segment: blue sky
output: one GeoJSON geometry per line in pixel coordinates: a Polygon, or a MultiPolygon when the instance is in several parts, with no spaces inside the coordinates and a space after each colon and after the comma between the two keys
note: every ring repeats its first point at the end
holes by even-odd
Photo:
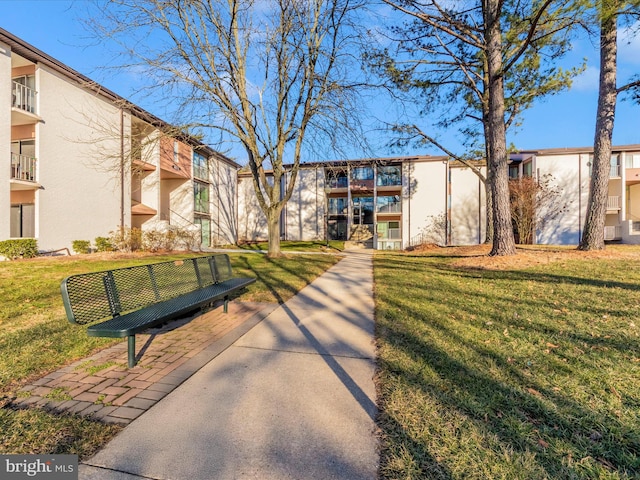
{"type": "MultiPolygon", "coordinates": [[[[154,111],[154,107],[135,97],[137,82],[133,75],[115,75],[99,67],[114,61],[112,52],[103,45],[90,41],[84,28],[79,19],[83,16],[86,5],[84,1],[54,0],[0,0],[3,14],[0,20],[0,26],[46,53],[122,96],[130,99],[162,118],[162,112],[154,111]]],[[[526,112],[522,126],[508,138],[519,149],[574,147],[592,145],[594,133],[598,77],[598,55],[593,45],[587,39],[575,43],[572,51],[566,62],[578,62],[583,58],[588,58],[588,67],[584,74],[576,80],[571,90],[542,101],[526,112]]],[[[640,144],[640,105],[619,99],[614,134],[614,145],[640,144]]],[[[619,56],[619,77],[621,81],[632,74],[640,72],[640,35],[630,42],[621,38],[619,56]]],[[[379,147],[375,154],[382,157],[395,154],[383,148],[384,139],[379,139],[379,147]]],[[[441,135],[455,151],[455,138],[442,131],[441,135]]],[[[440,154],[436,149],[429,148],[418,151],[414,150],[405,153],[440,154]]]]}

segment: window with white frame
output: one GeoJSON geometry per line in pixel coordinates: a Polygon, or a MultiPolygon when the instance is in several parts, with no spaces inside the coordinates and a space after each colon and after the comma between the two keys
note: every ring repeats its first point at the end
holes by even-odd
{"type": "Polygon", "coordinates": [[[634,153],[632,154],[627,154],[625,160],[625,167],[628,168],[640,168],[640,153],[634,153]]]}
{"type": "Polygon", "coordinates": [[[209,213],[210,209],[209,204],[209,185],[205,183],[195,181],[194,184],[194,211],[201,213],[209,213]]]}
{"type": "Polygon", "coordinates": [[[195,152],[193,154],[193,167],[194,177],[205,180],[209,180],[209,175],[208,162],[207,157],[199,153],[195,152]]]}

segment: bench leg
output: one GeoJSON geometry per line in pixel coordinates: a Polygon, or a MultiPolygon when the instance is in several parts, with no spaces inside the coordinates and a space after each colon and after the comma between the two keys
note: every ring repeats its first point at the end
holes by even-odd
{"type": "Polygon", "coordinates": [[[128,335],[128,366],[129,368],[133,368],[136,364],[135,353],[135,337],[134,335],[130,335],[129,337],[128,335]]]}
{"type": "Polygon", "coordinates": [[[225,296],[224,299],[224,304],[223,311],[224,313],[228,313],[228,308],[229,296],[225,296]]]}

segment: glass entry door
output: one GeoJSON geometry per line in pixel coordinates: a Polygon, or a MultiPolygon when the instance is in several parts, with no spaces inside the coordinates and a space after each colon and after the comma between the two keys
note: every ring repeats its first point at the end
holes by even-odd
{"type": "Polygon", "coordinates": [[[355,197],[353,200],[352,212],[353,222],[354,225],[373,225],[374,221],[374,206],[373,197],[355,197]]]}

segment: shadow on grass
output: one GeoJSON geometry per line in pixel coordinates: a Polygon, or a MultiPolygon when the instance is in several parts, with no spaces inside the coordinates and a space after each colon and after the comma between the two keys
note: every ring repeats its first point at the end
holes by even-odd
{"type": "MultiPolygon", "coordinates": [[[[440,261],[387,257],[376,262],[378,334],[382,347],[380,365],[382,373],[381,426],[388,441],[383,449],[383,462],[400,463],[397,452],[409,452],[420,471],[396,471],[388,478],[484,478],[494,478],[637,478],[640,473],[640,438],[636,411],[640,403],[639,386],[618,384],[625,378],[637,378],[637,366],[618,366],[640,349],[638,340],[604,321],[603,325],[612,335],[590,335],[588,321],[581,330],[578,319],[593,313],[594,297],[613,287],[625,291],[630,305],[640,299],[638,283],[586,278],[568,271],[566,275],[533,271],[481,271],[458,270],[440,261]],[[590,289],[571,314],[559,313],[557,322],[553,316],[555,296],[526,297],[546,285],[557,290],[560,283],[575,289],[590,289]],[[414,408],[410,401],[403,407],[394,404],[396,396],[413,397],[427,400],[418,408],[422,418],[405,419],[406,412],[414,408]],[[540,353],[547,341],[560,339],[564,342],[560,352],[540,353]],[[528,312],[550,312],[549,318],[512,314],[525,303],[528,312]],[[563,379],[577,384],[577,392],[561,383],[563,379]],[[607,374],[599,369],[598,361],[607,361],[607,374]],[[571,352],[579,346],[588,352],[582,356],[571,352]],[[465,445],[476,453],[463,452],[465,445]]],[[[597,318],[601,308],[622,321],[627,310],[614,301],[595,308],[597,318]]]]}

